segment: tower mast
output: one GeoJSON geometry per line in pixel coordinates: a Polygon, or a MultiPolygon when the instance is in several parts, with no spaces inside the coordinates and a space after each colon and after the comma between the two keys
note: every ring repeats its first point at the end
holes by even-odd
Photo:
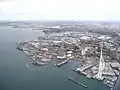
{"type": "Polygon", "coordinates": [[[99,65],[98,72],[96,76],[97,79],[99,80],[103,80],[104,78],[102,76],[103,71],[105,67],[105,61],[104,60],[102,51],[103,47],[103,43],[102,41],[101,48],[101,52],[99,65]]]}

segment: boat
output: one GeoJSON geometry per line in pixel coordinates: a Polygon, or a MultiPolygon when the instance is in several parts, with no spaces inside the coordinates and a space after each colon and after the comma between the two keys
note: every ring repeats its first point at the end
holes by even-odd
{"type": "Polygon", "coordinates": [[[27,63],[26,65],[27,69],[29,67],[27,63]]]}
{"type": "Polygon", "coordinates": [[[82,83],[79,82],[75,80],[71,77],[68,77],[69,80],[85,88],[87,88],[87,86],[82,83]]]}
{"type": "Polygon", "coordinates": [[[57,64],[54,65],[58,67],[59,67],[67,63],[68,63],[69,60],[64,60],[66,61],[63,61],[57,64]]]}

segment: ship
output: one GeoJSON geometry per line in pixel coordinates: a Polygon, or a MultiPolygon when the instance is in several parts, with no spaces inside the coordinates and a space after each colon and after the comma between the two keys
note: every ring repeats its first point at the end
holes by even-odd
{"type": "Polygon", "coordinates": [[[58,67],[59,67],[67,63],[68,63],[69,60],[64,60],[66,61],[63,61],[57,64],[54,65],[58,67]]]}

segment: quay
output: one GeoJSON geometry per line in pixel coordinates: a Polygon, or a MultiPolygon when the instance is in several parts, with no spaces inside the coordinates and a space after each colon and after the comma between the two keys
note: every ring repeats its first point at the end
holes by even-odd
{"type": "Polygon", "coordinates": [[[59,67],[67,63],[68,63],[69,60],[64,60],[66,61],[63,61],[57,64],[54,65],[58,67],[59,67]]]}
{"type": "Polygon", "coordinates": [[[72,77],[68,77],[69,80],[85,88],[87,88],[87,86],[73,79],[72,77]]]}

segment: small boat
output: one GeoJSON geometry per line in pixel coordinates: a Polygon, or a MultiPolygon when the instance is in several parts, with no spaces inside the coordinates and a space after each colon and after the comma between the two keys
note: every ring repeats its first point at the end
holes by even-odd
{"type": "Polygon", "coordinates": [[[29,68],[28,64],[26,64],[26,67],[29,68]]]}

